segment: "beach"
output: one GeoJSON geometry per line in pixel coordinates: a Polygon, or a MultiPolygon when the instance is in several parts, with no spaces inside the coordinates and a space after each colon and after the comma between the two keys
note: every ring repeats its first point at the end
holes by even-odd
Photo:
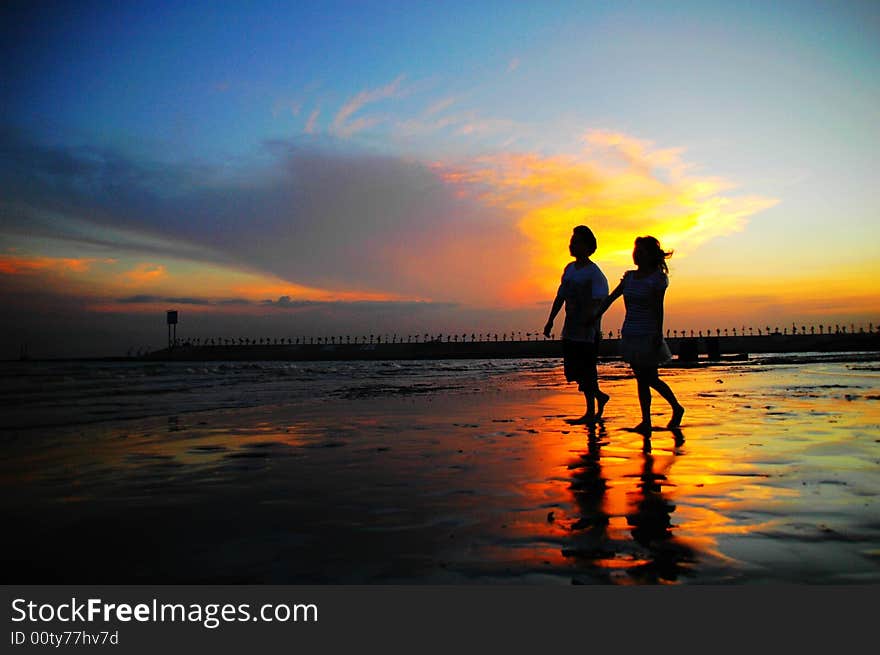
{"type": "MultiPolygon", "coordinates": [[[[848,584],[880,582],[880,475],[880,359],[876,354],[806,355],[662,370],[687,410],[680,431],[656,429],[648,439],[629,429],[639,421],[635,383],[620,362],[600,364],[601,388],[612,396],[602,421],[594,427],[567,423],[583,413],[583,396],[564,381],[560,360],[388,362],[289,364],[214,363],[205,367],[176,364],[9,364],[2,378],[8,399],[1,434],[6,455],[0,465],[9,583],[441,584],[742,584],[770,582],[848,584]]],[[[665,426],[670,409],[655,395],[653,425],[665,426]]]]}

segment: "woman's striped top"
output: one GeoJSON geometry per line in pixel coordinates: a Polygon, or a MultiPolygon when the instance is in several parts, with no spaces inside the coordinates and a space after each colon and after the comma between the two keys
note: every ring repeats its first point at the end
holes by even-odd
{"type": "Polygon", "coordinates": [[[643,278],[637,278],[634,271],[628,271],[622,279],[623,287],[623,294],[626,312],[621,334],[625,336],[634,336],[653,335],[658,334],[660,317],[658,310],[661,296],[668,286],[668,276],[658,270],[643,278]]]}

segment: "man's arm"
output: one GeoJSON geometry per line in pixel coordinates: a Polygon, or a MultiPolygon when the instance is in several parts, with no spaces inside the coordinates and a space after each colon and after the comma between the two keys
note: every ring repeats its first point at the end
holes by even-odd
{"type": "Polygon", "coordinates": [[[544,327],[543,333],[545,337],[550,337],[550,336],[555,318],[561,309],[564,303],[564,300],[558,293],[553,302],[548,320],[544,327]]]}

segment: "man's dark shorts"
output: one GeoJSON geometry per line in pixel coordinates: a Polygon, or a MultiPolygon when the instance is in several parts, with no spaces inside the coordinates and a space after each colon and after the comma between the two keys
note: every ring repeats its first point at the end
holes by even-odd
{"type": "Polygon", "coordinates": [[[578,382],[579,391],[588,391],[595,388],[597,381],[597,360],[598,344],[594,342],[585,342],[562,339],[565,378],[569,382],[578,382]]]}

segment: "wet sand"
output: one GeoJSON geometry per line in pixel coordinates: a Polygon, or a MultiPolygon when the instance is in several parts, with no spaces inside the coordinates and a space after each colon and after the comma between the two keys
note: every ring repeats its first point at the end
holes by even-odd
{"type": "MultiPolygon", "coordinates": [[[[0,466],[8,583],[187,583],[678,584],[783,582],[837,584],[880,582],[880,364],[833,362],[774,366],[736,365],[664,371],[687,411],[679,434],[657,429],[649,439],[626,429],[639,421],[635,384],[621,369],[604,368],[603,390],[612,395],[603,422],[594,427],[566,423],[583,413],[583,396],[563,382],[561,368],[503,376],[477,388],[325,398],[295,403],[5,434],[6,457],[0,466]]],[[[655,425],[666,425],[669,408],[654,396],[655,425]]]]}

